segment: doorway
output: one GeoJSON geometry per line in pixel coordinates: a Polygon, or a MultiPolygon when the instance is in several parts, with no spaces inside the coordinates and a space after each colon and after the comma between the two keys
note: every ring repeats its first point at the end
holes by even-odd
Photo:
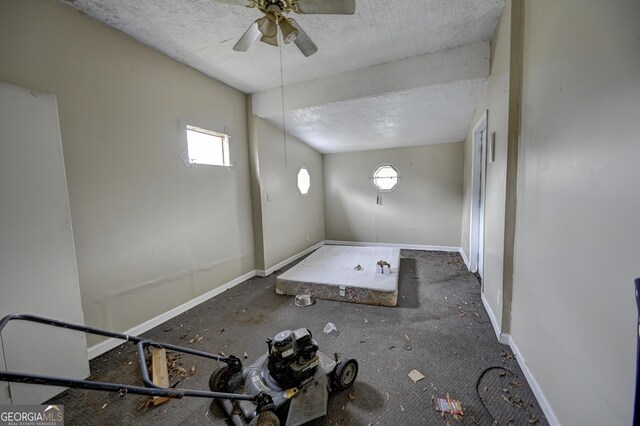
{"type": "Polygon", "coordinates": [[[484,214],[486,163],[487,131],[487,119],[488,111],[485,111],[474,128],[472,146],[473,151],[472,158],[472,187],[470,218],[471,222],[470,227],[470,254],[469,265],[471,272],[477,273],[482,281],[483,275],[484,243],[484,214]]]}

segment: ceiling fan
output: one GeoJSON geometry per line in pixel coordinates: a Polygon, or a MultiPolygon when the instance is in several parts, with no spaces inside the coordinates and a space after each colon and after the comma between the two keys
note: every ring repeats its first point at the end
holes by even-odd
{"type": "Polygon", "coordinates": [[[247,51],[252,44],[258,40],[274,46],[278,46],[278,29],[280,30],[282,38],[285,44],[294,43],[306,57],[315,53],[319,49],[297,23],[294,19],[286,17],[287,13],[310,14],[355,14],[355,0],[215,0],[218,2],[244,6],[260,10],[265,15],[256,20],[247,30],[233,48],[237,51],[247,51]]]}

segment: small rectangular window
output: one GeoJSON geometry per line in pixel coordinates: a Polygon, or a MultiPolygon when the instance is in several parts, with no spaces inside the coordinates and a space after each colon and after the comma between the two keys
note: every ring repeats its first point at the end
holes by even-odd
{"type": "Polygon", "coordinates": [[[194,164],[216,165],[223,166],[231,166],[229,155],[229,136],[225,134],[219,133],[196,127],[187,125],[186,129],[187,135],[187,141],[188,157],[189,163],[194,164]]]}

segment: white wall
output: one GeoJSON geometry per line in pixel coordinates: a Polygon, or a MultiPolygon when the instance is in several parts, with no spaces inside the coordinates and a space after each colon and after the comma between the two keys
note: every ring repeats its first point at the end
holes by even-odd
{"type": "Polygon", "coordinates": [[[325,215],[327,240],[460,247],[460,225],[462,209],[463,143],[435,145],[324,155],[325,185],[325,215]],[[399,170],[400,182],[392,192],[382,194],[382,205],[376,205],[377,189],[370,183],[370,177],[379,164],[392,163],[399,170]]]}
{"type": "Polygon", "coordinates": [[[255,269],[251,209],[245,95],[164,56],[63,4],[52,0],[5,0],[0,3],[0,81],[55,94],[58,100],[83,307],[87,324],[116,331],[126,330],[255,269]],[[208,166],[186,167],[181,157],[187,143],[178,122],[187,118],[193,125],[230,132],[233,168],[229,170],[208,166]]]}
{"type": "Polygon", "coordinates": [[[640,276],[640,166],[640,3],[636,0],[526,0],[525,13],[522,140],[520,148],[515,263],[511,333],[527,364],[562,425],[632,425],[637,331],[633,279],[640,276]]]}
{"type": "Polygon", "coordinates": [[[325,239],[323,172],[322,155],[295,137],[287,135],[285,144],[282,131],[263,119],[253,116],[249,118],[251,132],[252,177],[254,181],[254,217],[261,217],[260,229],[261,241],[256,237],[257,268],[266,271],[287,259],[300,253],[325,239]],[[311,186],[307,196],[301,196],[297,187],[297,174],[301,167],[306,167],[311,177],[311,186]],[[261,254],[264,264],[260,264],[261,254]]]}

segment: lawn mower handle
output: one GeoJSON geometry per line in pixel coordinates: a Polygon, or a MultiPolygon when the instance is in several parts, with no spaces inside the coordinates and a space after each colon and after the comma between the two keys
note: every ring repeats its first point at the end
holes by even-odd
{"type": "Polygon", "coordinates": [[[141,395],[166,397],[171,398],[195,397],[219,399],[227,399],[253,401],[259,406],[263,404],[264,395],[259,394],[255,396],[187,389],[177,389],[160,387],[153,383],[149,377],[144,352],[149,346],[171,350],[211,359],[227,363],[232,368],[243,368],[240,361],[236,356],[223,357],[218,355],[170,344],[162,343],[136,336],[112,332],[88,326],[69,323],[52,319],[29,314],[10,314],[0,319],[0,334],[10,321],[17,320],[39,323],[44,325],[72,330],[122,340],[136,344],[140,366],[140,370],[145,386],[139,386],[105,382],[83,380],[63,377],[33,374],[23,372],[7,371],[0,370],[0,381],[45,385],[103,391],[117,392],[122,396],[128,393],[141,395]]]}

